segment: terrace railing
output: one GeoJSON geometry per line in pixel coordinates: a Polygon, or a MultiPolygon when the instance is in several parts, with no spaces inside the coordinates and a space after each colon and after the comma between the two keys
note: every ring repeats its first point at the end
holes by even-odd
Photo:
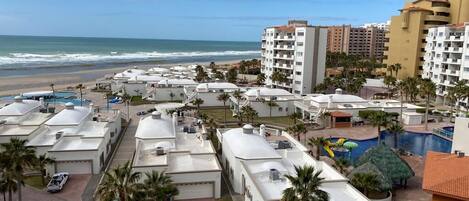
{"type": "Polygon", "coordinates": [[[440,128],[435,128],[432,133],[435,135],[448,139],[452,140],[453,139],[453,135],[454,133],[450,131],[440,128]]]}

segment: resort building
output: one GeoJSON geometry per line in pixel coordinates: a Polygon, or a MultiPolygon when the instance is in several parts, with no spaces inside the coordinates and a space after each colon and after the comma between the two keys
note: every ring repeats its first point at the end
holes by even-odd
{"type": "Polygon", "coordinates": [[[163,80],[168,79],[158,75],[142,75],[138,76],[135,76],[130,78],[126,81],[120,82],[122,83],[122,87],[119,91],[124,94],[128,94],[130,96],[140,96],[144,97],[147,96],[147,92],[146,87],[149,85],[154,85],[158,83],[163,80]]]}
{"type": "Polygon", "coordinates": [[[364,28],[375,27],[382,30],[388,31],[390,23],[390,21],[386,21],[388,22],[380,23],[366,23],[359,27],[364,28]]]}
{"type": "Polygon", "coordinates": [[[0,144],[8,143],[11,138],[16,138],[25,140],[29,140],[34,136],[33,133],[40,128],[42,124],[48,120],[52,115],[51,113],[43,113],[39,111],[44,108],[43,102],[34,100],[25,100],[21,97],[17,96],[14,100],[14,102],[0,108],[0,144]]]}
{"type": "Polygon", "coordinates": [[[218,100],[218,95],[225,93],[231,94],[236,91],[241,89],[234,84],[225,82],[215,82],[213,83],[202,83],[197,85],[195,89],[190,88],[186,87],[185,89],[186,98],[185,103],[190,103],[194,100],[198,98],[203,100],[203,104],[199,105],[202,107],[206,107],[223,106],[223,102],[218,100]]]}
{"type": "Polygon", "coordinates": [[[469,118],[467,118],[457,117],[455,121],[453,136],[453,137],[451,150],[453,154],[455,151],[462,152],[469,154],[469,118]]]}
{"type": "Polygon", "coordinates": [[[435,26],[439,26],[449,24],[459,24],[469,21],[469,1],[461,0],[416,0],[405,4],[404,8],[400,10],[400,15],[392,17],[388,34],[386,36],[385,50],[383,62],[388,65],[399,63],[402,65],[402,69],[398,71],[398,79],[409,77],[421,76],[423,70],[426,41],[426,37],[429,33],[429,29],[435,26]]]}
{"type": "MultiPolygon", "coordinates": [[[[445,97],[448,95],[448,90],[457,82],[463,80],[469,81],[469,23],[465,23],[465,24],[451,25],[436,27],[429,29],[429,32],[426,38],[426,44],[425,48],[426,52],[424,59],[425,59],[422,77],[425,78],[429,78],[437,85],[436,98],[437,102],[441,102],[446,103],[445,97]]],[[[463,107],[469,104],[469,103],[460,101],[457,105],[463,107]]]]}
{"type": "Polygon", "coordinates": [[[28,141],[27,145],[35,148],[37,155],[47,154],[48,157],[54,158],[56,162],[52,167],[48,168],[48,172],[52,174],[56,172],[68,172],[72,174],[99,174],[104,167],[107,159],[111,151],[111,147],[117,140],[120,130],[121,119],[119,110],[114,110],[106,112],[96,113],[92,105],[85,107],[75,106],[71,103],[66,103],[66,108],[45,122],[40,128],[36,129],[28,141]]]}
{"type": "Polygon", "coordinates": [[[323,81],[325,74],[326,46],[327,46],[327,29],[322,27],[309,26],[306,21],[289,21],[288,25],[271,27],[265,28],[262,37],[262,47],[261,70],[266,76],[266,85],[285,89],[290,92],[296,94],[304,94],[311,93],[314,87],[323,81]],[[284,83],[271,76],[276,72],[283,74],[287,79],[284,83]]]}
{"type": "Polygon", "coordinates": [[[425,158],[425,163],[422,186],[423,190],[431,194],[432,194],[432,201],[462,201],[469,200],[469,156],[466,156],[465,153],[458,152],[448,153],[444,153],[429,151],[425,158]]]}
{"type": "Polygon", "coordinates": [[[291,185],[285,175],[296,175],[294,168],[296,166],[313,166],[316,171],[322,171],[320,177],[324,178],[324,181],[320,188],[329,194],[331,201],[360,200],[364,201],[368,199],[348,183],[348,179],[342,175],[329,165],[322,161],[317,161],[308,154],[308,149],[285,132],[281,133],[277,136],[267,136],[266,126],[262,125],[259,130],[255,129],[249,124],[241,128],[237,128],[217,131],[217,136],[222,148],[221,162],[225,172],[234,192],[243,195],[245,200],[259,201],[272,200],[281,200],[283,191],[291,185]]]}
{"type": "Polygon", "coordinates": [[[180,192],[174,199],[178,200],[208,198],[215,199],[220,198],[221,188],[221,168],[218,162],[215,151],[210,140],[199,131],[199,127],[194,126],[196,119],[185,117],[179,117],[176,113],[167,115],[167,111],[172,110],[184,105],[180,104],[173,108],[166,107],[166,111],[155,111],[149,116],[141,118],[135,135],[136,141],[136,150],[133,162],[133,170],[141,172],[149,172],[153,170],[163,172],[169,176],[180,192]]]}
{"type": "Polygon", "coordinates": [[[283,89],[273,88],[259,87],[261,88],[252,88],[246,91],[243,95],[242,99],[238,101],[237,99],[232,96],[230,98],[230,107],[235,115],[243,106],[250,106],[257,112],[259,117],[268,117],[287,116],[294,112],[294,101],[301,99],[295,96],[289,92],[283,89]]]}
{"type": "Polygon", "coordinates": [[[146,88],[147,92],[146,95],[146,99],[154,101],[182,101],[186,99],[185,89],[189,90],[190,89],[194,90],[198,83],[190,79],[166,79],[162,80],[156,84],[147,84],[146,88]]]}
{"type": "Polygon", "coordinates": [[[304,96],[302,100],[295,102],[296,111],[303,115],[303,119],[332,126],[333,127],[350,127],[355,121],[362,121],[359,117],[359,112],[366,110],[375,110],[399,113],[403,111],[404,124],[421,124],[422,114],[416,113],[416,110],[422,107],[406,103],[401,105],[400,101],[392,100],[366,100],[360,97],[354,95],[344,94],[341,89],[336,89],[335,94],[311,94],[304,96]],[[331,115],[330,122],[321,122],[321,120],[328,111],[331,115]]]}
{"type": "Polygon", "coordinates": [[[381,62],[383,56],[384,50],[385,30],[377,27],[371,26],[365,28],[359,27],[353,27],[350,25],[343,25],[339,26],[333,26],[327,27],[328,31],[327,47],[327,51],[332,52],[340,53],[344,53],[348,55],[352,55],[357,56],[364,58],[374,58],[381,62]]]}

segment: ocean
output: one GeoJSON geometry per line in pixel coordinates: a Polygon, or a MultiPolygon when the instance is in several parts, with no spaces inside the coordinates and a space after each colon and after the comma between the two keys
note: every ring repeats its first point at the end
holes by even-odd
{"type": "Polygon", "coordinates": [[[75,71],[122,67],[134,64],[169,64],[174,63],[222,61],[257,58],[260,57],[260,43],[256,42],[236,42],[214,41],[175,40],[143,39],[103,38],[69,37],[16,36],[0,36],[0,77],[15,76],[25,76],[39,74],[74,72],[75,71]]]}

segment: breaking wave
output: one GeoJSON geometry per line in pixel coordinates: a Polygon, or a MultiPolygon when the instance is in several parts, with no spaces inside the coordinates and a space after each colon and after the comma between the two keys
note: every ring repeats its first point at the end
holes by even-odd
{"type": "Polygon", "coordinates": [[[143,52],[127,53],[111,52],[107,54],[76,53],[50,54],[15,53],[11,53],[6,56],[0,56],[0,66],[5,67],[14,65],[15,66],[19,65],[22,66],[40,65],[63,64],[78,64],[82,63],[105,62],[147,61],[162,59],[173,59],[195,57],[209,57],[232,56],[245,56],[251,55],[255,56],[260,54],[260,51],[231,51],[209,52],[174,52],[166,53],[153,51],[155,52],[143,52]]]}

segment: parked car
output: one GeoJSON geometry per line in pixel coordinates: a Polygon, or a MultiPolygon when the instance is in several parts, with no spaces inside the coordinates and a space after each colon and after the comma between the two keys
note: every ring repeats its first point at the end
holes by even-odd
{"type": "Polygon", "coordinates": [[[51,193],[53,193],[61,191],[68,180],[70,176],[68,172],[61,172],[53,175],[50,181],[47,186],[47,191],[51,193]]]}

